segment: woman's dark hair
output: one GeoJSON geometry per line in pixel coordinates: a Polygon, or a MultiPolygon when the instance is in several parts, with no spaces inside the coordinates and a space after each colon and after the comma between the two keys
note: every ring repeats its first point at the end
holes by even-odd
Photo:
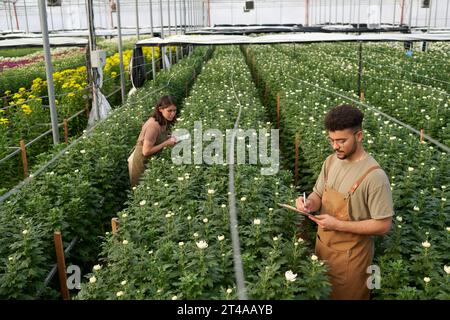
{"type": "Polygon", "coordinates": [[[354,106],[347,104],[342,104],[331,109],[327,114],[325,118],[325,128],[329,131],[346,130],[344,129],[362,130],[362,123],[364,115],[359,109],[354,106]]]}
{"type": "Polygon", "coordinates": [[[173,96],[167,95],[160,98],[160,99],[155,106],[151,114],[151,118],[152,117],[162,126],[169,124],[167,125],[172,125],[176,120],[176,114],[172,121],[167,121],[162,114],[159,109],[164,109],[172,105],[176,105],[176,98],[173,96]]]}

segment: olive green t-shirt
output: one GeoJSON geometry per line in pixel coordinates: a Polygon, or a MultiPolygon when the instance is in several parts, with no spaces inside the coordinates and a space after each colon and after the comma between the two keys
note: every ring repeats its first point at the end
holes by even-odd
{"type": "MultiPolygon", "coordinates": [[[[351,220],[356,221],[371,219],[382,219],[394,215],[391,187],[387,175],[382,169],[376,169],[369,173],[350,197],[349,202],[349,215],[351,220]]],[[[321,198],[324,191],[324,169],[330,157],[334,157],[328,170],[328,179],[327,186],[343,194],[347,194],[353,185],[371,166],[380,166],[375,159],[369,154],[362,160],[354,162],[338,159],[335,154],[328,156],[322,167],[321,172],[317,180],[313,191],[321,198]]]]}

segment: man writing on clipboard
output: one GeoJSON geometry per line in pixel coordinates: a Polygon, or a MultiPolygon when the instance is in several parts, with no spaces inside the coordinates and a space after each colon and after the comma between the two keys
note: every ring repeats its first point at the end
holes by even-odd
{"type": "Polygon", "coordinates": [[[316,240],[316,254],[321,260],[325,260],[329,267],[329,275],[332,286],[331,299],[369,299],[370,293],[367,283],[368,276],[367,269],[372,263],[374,248],[372,235],[385,235],[391,228],[393,209],[392,195],[388,178],[375,159],[364,150],[362,142],[363,137],[362,126],[363,114],[359,109],[350,105],[340,105],[329,111],[325,118],[325,126],[328,132],[328,140],[335,153],[327,157],[322,166],[321,172],[317,180],[313,191],[306,199],[302,196],[296,200],[296,206],[298,210],[308,212],[320,211],[319,215],[308,217],[319,225],[316,240]]]}

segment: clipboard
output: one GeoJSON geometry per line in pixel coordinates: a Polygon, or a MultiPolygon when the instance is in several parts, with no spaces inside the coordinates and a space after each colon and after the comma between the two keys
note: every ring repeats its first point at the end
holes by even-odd
{"type": "Polygon", "coordinates": [[[291,210],[304,215],[310,217],[314,217],[314,215],[303,211],[301,211],[294,207],[286,204],[278,203],[279,206],[284,208],[287,209],[291,210]]]}

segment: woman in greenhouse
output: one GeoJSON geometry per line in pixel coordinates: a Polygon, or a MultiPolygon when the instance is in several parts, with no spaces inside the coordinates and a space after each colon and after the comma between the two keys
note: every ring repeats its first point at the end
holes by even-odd
{"type": "Polygon", "coordinates": [[[374,250],[373,236],[387,234],[391,227],[393,213],[393,206],[392,195],[388,178],[375,159],[365,151],[362,143],[363,137],[362,127],[363,113],[357,108],[350,105],[341,105],[332,109],[325,117],[325,126],[328,132],[328,140],[335,153],[327,157],[323,164],[312,193],[306,198],[302,196],[297,199],[296,205],[299,210],[310,212],[320,211],[319,215],[309,217],[318,224],[316,240],[316,253],[319,258],[326,261],[329,267],[329,275],[332,286],[331,299],[369,299],[372,282],[368,277],[374,277],[368,273],[368,267],[372,265],[374,250]]]}
{"type": "Polygon", "coordinates": [[[176,144],[176,138],[169,135],[171,125],[176,121],[176,111],[175,98],[171,96],[162,96],[153,110],[150,117],[143,125],[135,147],[128,159],[128,164],[131,187],[138,185],[141,176],[145,169],[145,165],[149,156],[158,152],[165,148],[176,144]]]}

